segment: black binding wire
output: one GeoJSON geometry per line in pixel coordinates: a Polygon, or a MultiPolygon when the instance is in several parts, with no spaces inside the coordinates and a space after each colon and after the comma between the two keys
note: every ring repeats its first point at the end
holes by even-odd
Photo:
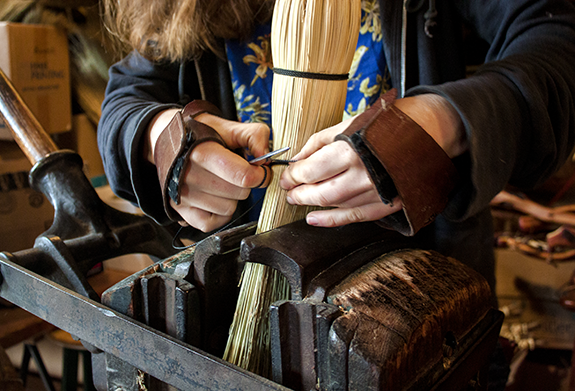
{"type": "Polygon", "coordinates": [[[349,75],[348,73],[344,74],[327,74],[311,72],[300,71],[290,70],[279,68],[274,67],[273,72],[280,75],[310,79],[339,81],[340,80],[347,80],[349,75]]]}

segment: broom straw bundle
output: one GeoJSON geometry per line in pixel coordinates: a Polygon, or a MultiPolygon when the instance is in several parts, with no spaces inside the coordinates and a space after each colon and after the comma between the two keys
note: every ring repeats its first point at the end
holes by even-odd
{"type": "MultiPolygon", "coordinates": [[[[274,149],[289,146],[292,156],[302,148],[311,135],[320,130],[336,124],[342,120],[347,88],[347,74],[351,66],[359,32],[361,13],[361,0],[276,0],[272,22],[271,45],[275,72],[272,91],[272,122],[274,149]]],[[[270,305],[275,301],[289,298],[289,286],[285,280],[276,270],[260,264],[246,263],[242,276],[239,298],[224,357],[227,361],[264,376],[269,376],[270,366],[268,313],[270,305]]],[[[261,233],[304,218],[311,208],[289,205],[284,192],[279,187],[280,169],[276,166],[262,206],[257,232],[261,233]]]]}

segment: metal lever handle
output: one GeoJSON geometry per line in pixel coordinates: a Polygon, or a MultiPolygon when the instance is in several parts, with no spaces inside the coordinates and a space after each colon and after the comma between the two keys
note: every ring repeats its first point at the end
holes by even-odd
{"type": "Polygon", "coordinates": [[[33,166],[43,158],[52,153],[58,151],[58,148],[20,96],[11,82],[0,68],[0,115],[4,120],[6,124],[11,131],[15,140],[33,166]]]}

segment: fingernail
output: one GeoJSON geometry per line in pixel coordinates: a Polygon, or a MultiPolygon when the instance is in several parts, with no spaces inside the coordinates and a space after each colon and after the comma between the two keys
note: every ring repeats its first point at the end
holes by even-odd
{"type": "Polygon", "coordinates": [[[308,215],[306,218],[306,221],[308,225],[317,226],[319,223],[318,219],[312,215],[308,215]]]}
{"type": "Polygon", "coordinates": [[[294,202],[292,198],[288,195],[286,198],[287,202],[290,204],[294,204],[294,202]]]}

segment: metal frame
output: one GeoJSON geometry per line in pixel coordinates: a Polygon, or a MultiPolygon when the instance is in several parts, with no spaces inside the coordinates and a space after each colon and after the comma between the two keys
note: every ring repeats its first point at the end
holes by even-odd
{"type": "Polygon", "coordinates": [[[88,343],[101,351],[107,352],[164,382],[183,390],[287,390],[287,388],[233,365],[136,321],[101,304],[78,294],[20,266],[9,260],[10,256],[4,253],[0,257],[0,270],[3,280],[0,290],[0,297],[5,299],[63,330],[88,343]]]}
{"type": "MultiPolygon", "coordinates": [[[[283,382],[289,377],[301,377],[301,382],[289,380],[296,389],[316,387],[316,377],[327,370],[311,349],[298,351],[285,346],[285,332],[294,341],[312,346],[315,338],[321,343],[337,311],[324,303],[326,292],[347,275],[380,254],[401,248],[419,247],[414,241],[371,224],[328,229],[307,226],[304,222],[298,222],[255,236],[253,226],[238,227],[213,236],[193,250],[193,262],[175,254],[170,233],[147,217],[122,213],[104,204],[83,173],[81,157],[70,151],[58,151],[54,143],[42,129],[0,69],[0,115],[10,127],[16,139],[34,166],[30,173],[30,186],[46,195],[55,209],[54,224],[38,237],[33,248],[14,253],[0,253],[0,296],[18,306],[78,338],[92,354],[95,372],[102,371],[107,375],[105,381],[98,380],[97,388],[132,390],[139,389],[137,379],[141,370],[158,381],[158,389],[207,390],[289,390],[284,386],[228,363],[218,357],[222,340],[214,329],[225,327],[233,311],[239,274],[244,262],[258,262],[277,268],[289,281],[294,301],[278,303],[272,309],[276,330],[274,336],[274,379],[283,382]],[[86,274],[96,263],[129,253],[145,253],[163,261],[135,275],[124,284],[119,284],[100,299],[87,281],[86,274]],[[289,313],[301,314],[302,324],[294,325],[289,313]],[[160,303],[152,302],[158,292],[167,298],[160,303]]],[[[464,373],[463,377],[437,370],[440,384],[464,384],[479,368],[482,361],[496,338],[501,319],[496,314],[486,319],[486,326],[477,332],[478,339],[471,350],[462,351],[459,370],[464,373]]],[[[416,384],[405,386],[408,390],[422,389],[416,384]]]]}

